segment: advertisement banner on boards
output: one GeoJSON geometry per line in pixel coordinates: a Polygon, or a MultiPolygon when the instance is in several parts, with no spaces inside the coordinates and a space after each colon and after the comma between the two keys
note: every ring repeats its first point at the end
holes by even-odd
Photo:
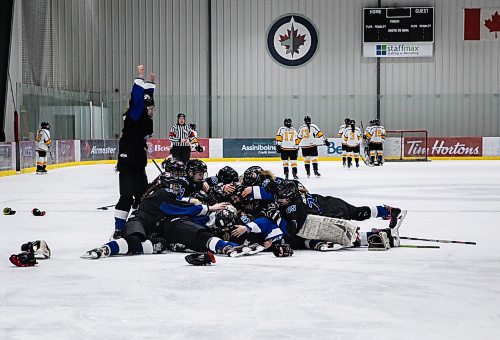
{"type": "Polygon", "coordinates": [[[118,160],[118,140],[80,140],[80,147],[81,161],[104,160],[118,160]]]}
{"type": "Polygon", "coordinates": [[[56,141],[57,151],[57,163],[61,163],[74,162],[75,160],[75,145],[73,140],[58,140],[56,141]]]}
{"type": "MultiPolygon", "coordinates": [[[[33,141],[21,141],[20,143],[19,141],[20,153],[20,165],[21,169],[32,167],[35,167],[36,163],[36,155],[35,142],[33,141]]],[[[49,164],[52,163],[49,156],[48,156],[47,161],[49,164]]]]}
{"type": "MultiPolygon", "coordinates": [[[[168,157],[170,153],[171,143],[168,139],[151,138],[147,142],[148,152],[150,158],[158,159],[162,159],[168,157]]],[[[198,138],[199,145],[203,147],[203,152],[198,152],[192,148],[191,154],[191,158],[209,158],[209,138],[198,138]]]]}
{"type": "MultiPolygon", "coordinates": [[[[223,157],[228,158],[272,157],[281,157],[276,151],[275,141],[272,139],[223,139],[223,157]]],[[[342,153],[340,138],[329,138],[330,146],[322,145],[318,146],[318,151],[319,157],[339,157],[342,153]]],[[[299,157],[302,156],[301,151],[299,151],[299,157]]]]}
{"type": "Polygon", "coordinates": [[[12,165],[12,158],[13,152],[12,147],[12,143],[0,143],[0,171],[9,170],[13,170],[12,165]]]}
{"type": "MultiPolygon", "coordinates": [[[[427,153],[429,157],[483,157],[483,150],[482,137],[429,137],[427,140],[427,153]]],[[[405,155],[410,157],[425,154],[425,144],[422,138],[412,137],[406,137],[404,147],[405,155]]]]}

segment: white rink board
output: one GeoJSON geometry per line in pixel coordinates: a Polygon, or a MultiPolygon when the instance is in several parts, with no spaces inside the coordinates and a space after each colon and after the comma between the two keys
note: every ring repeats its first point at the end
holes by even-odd
{"type": "MultiPolygon", "coordinates": [[[[326,253],[299,251],[291,258],[279,259],[268,253],[237,259],[218,257],[216,265],[209,267],[192,267],[185,262],[182,254],[172,254],[111,258],[96,261],[80,260],[81,253],[105,242],[113,230],[113,210],[99,211],[95,207],[116,203],[118,196],[118,177],[110,164],[56,169],[43,176],[28,174],[0,178],[0,208],[8,206],[18,211],[14,216],[0,215],[0,315],[0,339],[120,339],[310,339],[500,339],[500,255],[497,236],[500,217],[500,161],[435,161],[412,163],[388,163],[382,167],[345,170],[336,162],[320,162],[321,179],[302,179],[311,192],[340,197],[355,205],[390,204],[409,210],[401,234],[407,236],[477,241],[479,245],[441,244],[441,249],[419,249],[401,248],[383,252],[368,252],[365,248],[326,253]],[[8,261],[9,254],[18,253],[20,244],[34,239],[46,239],[54,256],[33,268],[15,268],[8,261]],[[48,211],[45,217],[34,217],[29,212],[35,207],[48,211]]],[[[360,223],[363,230],[387,225],[387,221],[371,220],[360,223]]],[[[259,162],[261,166],[281,174],[280,162],[259,162]]],[[[228,162],[208,163],[209,174],[213,174],[228,162]]],[[[239,172],[257,162],[232,162],[239,172]]],[[[158,175],[154,165],[150,164],[147,171],[150,179],[158,175]]],[[[402,242],[408,244],[426,244],[413,241],[402,242]]],[[[300,162],[299,176],[305,173],[300,162]]]]}

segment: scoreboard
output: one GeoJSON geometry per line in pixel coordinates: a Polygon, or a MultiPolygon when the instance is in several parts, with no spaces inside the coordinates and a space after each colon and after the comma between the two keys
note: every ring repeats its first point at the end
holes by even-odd
{"type": "Polygon", "coordinates": [[[363,43],[396,43],[403,42],[416,43],[420,42],[427,43],[432,43],[434,40],[434,7],[400,7],[396,8],[364,8],[363,19],[364,28],[363,29],[363,43]]]}

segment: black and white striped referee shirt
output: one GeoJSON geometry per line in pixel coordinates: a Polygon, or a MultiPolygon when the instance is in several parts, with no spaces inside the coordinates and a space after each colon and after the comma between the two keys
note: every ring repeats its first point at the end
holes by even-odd
{"type": "Polygon", "coordinates": [[[173,146],[190,146],[190,145],[198,142],[195,133],[191,130],[187,124],[182,125],[178,124],[172,125],[169,135],[169,139],[173,146]],[[180,142],[184,139],[188,139],[188,142],[180,142]]]}

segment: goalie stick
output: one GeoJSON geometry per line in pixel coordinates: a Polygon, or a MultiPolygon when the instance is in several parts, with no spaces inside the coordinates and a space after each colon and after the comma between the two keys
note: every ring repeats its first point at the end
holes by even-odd
{"type": "Polygon", "coordinates": [[[466,241],[447,240],[429,239],[424,238],[406,237],[399,237],[402,239],[413,240],[422,241],[435,242],[444,243],[448,243],[463,244],[476,245],[476,242],[466,241]]]}
{"type": "Polygon", "coordinates": [[[417,245],[399,245],[399,247],[410,248],[425,248],[438,249],[441,247],[439,246],[433,246],[417,245]]]}

